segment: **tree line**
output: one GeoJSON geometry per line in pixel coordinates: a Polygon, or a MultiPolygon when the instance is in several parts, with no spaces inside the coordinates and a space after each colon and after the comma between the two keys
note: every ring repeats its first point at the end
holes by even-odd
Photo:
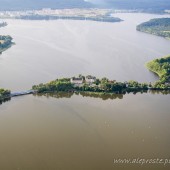
{"type": "Polygon", "coordinates": [[[146,22],[143,23],[137,26],[136,29],[139,31],[148,33],[160,36],[167,38],[170,38],[170,18],[157,18],[155,19],[151,19],[150,21],[146,22]]]}
{"type": "MultiPolygon", "coordinates": [[[[55,92],[87,92],[106,93],[112,93],[121,94],[133,92],[146,92],[149,90],[147,89],[164,90],[168,90],[170,89],[170,85],[161,82],[161,86],[158,86],[158,82],[157,82],[153,84],[149,83],[141,83],[132,80],[127,82],[119,82],[110,80],[106,78],[98,79],[94,80],[96,81],[92,83],[86,83],[84,80],[82,84],[77,84],[71,83],[71,79],[69,78],[63,78],[61,79],[57,79],[48,83],[42,84],[42,83],[38,85],[35,85],[31,88],[34,90],[38,93],[55,92]]],[[[82,76],[83,78],[85,77],[83,76],[82,76]]]]}
{"type": "Polygon", "coordinates": [[[149,70],[156,73],[159,77],[159,81],[157,81],[154,85],[155,88],[159,88],[161,89],[166,88],[170,86],[170,55],[159,59],[156,59],[147,63],[147,65],[146,65],[149,70]]]}

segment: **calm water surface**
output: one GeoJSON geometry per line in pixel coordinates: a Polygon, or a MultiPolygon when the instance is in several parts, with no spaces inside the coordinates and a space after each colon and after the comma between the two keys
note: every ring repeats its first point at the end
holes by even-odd
{"type": "Polygon", "coordinates": [[[91,74],[100,77],[106,77],[120,81],[131,80],[131,79],[143,82],[155,81],[157,78],[144,67],[144,65],[147,61],[166,55],[170,53],[170,41],[163,38],[152,35],[150,35],[136,31],[136,25],[155,17],[164,17],[160,15],[142,14],[115,14],[126,21],[118,23],[105,23],[86,21],[68,21],[64,20],[56,21],[35,21],[13,20],[7,20],[8,26],[0,29],[0,34],[10,34],[14,39],[15,45],[0,56],[0,86],[15,90],[23,90],[31,88],[35,84],[52,80],[58,77],[69,77],[81,74],[91,74]]]}
{"type": "Polygon", "coordinates": [[[169,133],[170,125],[170,108],[169,103],[170,99],[170,95],[154,94],[138,94],[136,95],[130,94],[124,96],[123,99],[119,98],[112,100],[103,100],[99,98],[84,97],[75,95],[70,98],[58,98],[47,96],[35,97],[31,95],[23,97],[16,98],[0,106],[0,134],[1,138],[0,145],[0,169],[7,170],[15,169],[30,170],[108,170],[116,170],[125,168],[126,169],[144,169],[156,170],[169,169],[170,165],[165,167],[162,165],[145,165],[141,167],[140,165],[119,165],[113,164],[113,158],[170,158],[170,131],[169,133]]]}
{"type": "MultiPolygon", "coordinates": [[[[156,94],[149,93],[132,95],[134,94],[112,96],[112,99],[106,99],[109,97],[98,98],[64,94],[57,95],[37,96],[32,95],[14,98],[10,101],[0,105],[0,169],[5,170],[117,170],[121,169],[134,170],[168,170],[170,166],[156,165],[117,165],[112,163],[114,158],[162,158],[170,159],[170,122],[170,95],[156,94]]],[[[154,81],[158,78],[144,68],[144,63],[150,60],[170,53],[170,41],[162,38],[151,35],[138,32],[134,29],[136,25],[151,18],[163,17],[159,15],[141,14],[116,14],[126,21],[119,23],[106,23],[75,21],[34,21],[8,20],[9,25],[1,30],[0,34],[7,34],[12,35],[16,44],[0,56],[0,87],[9,88],[13,90],[22,90],[30,88],[34,84],[49,81],[63,76],[67,77],[79,74],[93,74],[100,77],[104,76],[122,81],[132,79],[140,81],[154,81]]]]}

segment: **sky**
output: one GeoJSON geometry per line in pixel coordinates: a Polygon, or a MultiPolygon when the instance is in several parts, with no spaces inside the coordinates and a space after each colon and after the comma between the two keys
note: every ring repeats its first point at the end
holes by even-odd
{"type": "Polygon", "coordinates": [[[6,10],[11,9],[9,10],[29,9],[33,9],[52,8],[88,8],[97,7],[104,8],[123,9],[142,9],[158,11],[166,9],[170,9],[170,0],[0,0],[0,10],[6,10]]]}

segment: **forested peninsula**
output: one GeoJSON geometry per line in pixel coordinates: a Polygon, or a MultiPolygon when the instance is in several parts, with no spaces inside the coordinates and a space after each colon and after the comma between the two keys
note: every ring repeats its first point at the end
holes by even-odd
{"type": "Polygon", "coordinates": [[[122,98],[125,94],[131,93],[135,94],[139,92],[141,93],[145,93],[150,92],[155,94],[160,92],[163,94],[169,94],[170,88],[170,56],[167,56],[165,57],[148,62],[146,65],[149,70],[159,75],[160,79],[156,82],[152,83],[140,83],[136,81],[132,80],[124,82],[118,82],[115,80],[109,80],[109,79],[105,77],[100,79],[90,75],[86,76],[80,75],[76,77],[68,78],[61,78],[44,84],[42,83],[38,85],[34,85],[31,90],[30,90],[23,92],[12,93],[8,90],[2,89],[0,89],[0,103],[10,99],[12,97],[30,94],[41,95],[42,95],[46,94],[47,96],[52,95],[56,96],[57,98],[64,97],[66,93],[66,97],[71,97],[74,94],[79,94],[83,96],[87,96],[92,97],[106,99],[122,98]]]}
{"type": "MultiPolygon", "coordinates": [[[[90,75],[86,76],[80,75],[77,77],[67,78],[57,79],[48,83],[43,84],[35,85],[31,89],[37,92],[35,93],[39,93],[60,92],[92,92],[100,94],[101,93],[108,93],[121,94],[142,92],[146,92],[149,90],[170,90],[169,75],[169,73],[160,78],[160,80],[152,84],[150,83],[141,83],[132,80],[127,82],[118,82],[115,80],[110,80],[106,78],[99,79],[95,77],[90,75]],[[166,77],[166,80],[163,79],[166,77]]],[[[162,69],[167,66],[164,66],[160,68],[162,69]]]]}
{"type": "Polygon", "coordinates": [[[105,77],[101,79],[95,77],[90,75],[86,76],[80,75],[78,77],[66,78],[57,79],[48,83],[36,85],[35,85],[31,88],[38,93],[59,92],[86,92],[105,93],[124,94],[132,92],[146,92],[149,90],[170,90],[170,55],[159,59],[156,59],[147,63],[146,62],[146,67],[151,71],[155,73],[159,76],[159,80],[157,82],[151,83],[140,83],[136,81],[132,80],[127,82],[118,82],[115,80],[109,80],[109,79],[105,77]]]}
{"type": "Polygon", "coordinates": [[[155,83],[155,87],[160,88],[162,87],[163,88],[165,87],[163,86],[170,85],[170,55],[159,59],[157,59],[153,60],[147,63],[146,66],[149,70],[155,73],[159,76],[159,81],[155,83]]]}
{"type": "Polygon", "coordinates": [[[9,36],[6,36],[0,35],[0,53],[1,53],[12,46],[13,42],[12,41],[12,37],[8,35],[9,36]]]}
{"type": "Polygon", "coordinates": [[[149,20],[151,21],[145,22],[141,24],[136,27],[137,30],[143,32],[148,33],[159,36],[169,39],[170,39],[170,18],[158,18],[154,19],[149,20]]]}

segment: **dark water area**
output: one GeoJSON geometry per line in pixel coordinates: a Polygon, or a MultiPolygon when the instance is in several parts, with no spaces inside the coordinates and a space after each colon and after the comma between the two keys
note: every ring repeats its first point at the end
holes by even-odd
{"type": "Polygon", "coordinates": [[[88,96],[84,96],[73,94],[57,94],[41,96],[35,96],[31,95],[14,98],[9,102],[3,103],[0,107],[0,133],[1,137],[0,158],[0,168],[5,170],[16,169],[23,169],[40,170],[44,169],[79,170],[92,170],[105,169],[109,170],[116,169],[151,169],[155,170],[169,169],[169,165],[155,164],[146,164],[142,166],[138,164],[114,164],[112,159],[125,158],[129,159],[136,158],[153,158],[168,159],[170,155],[169,147],[170,147],[169,121],[170,117],[169,113],[170,107],[169,105],[170,95],[157,94],[151,93],[139,94],[115,95],[114,99],[110,99],[96,98],[88,96]]]}

